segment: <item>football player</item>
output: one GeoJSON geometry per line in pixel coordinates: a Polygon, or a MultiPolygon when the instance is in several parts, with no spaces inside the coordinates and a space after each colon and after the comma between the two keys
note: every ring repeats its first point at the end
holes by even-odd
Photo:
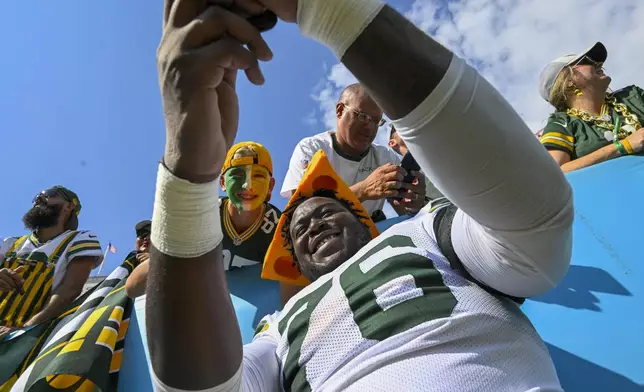
{"type": "Polygon", "coordinates": [[[78,216],[81,210],[81,206],[78,196],[70,190],[62,186],[55,186],[41,192],[34,197],[32,208],[23,216],[23,223],[32,233],[27,235],[5,239],[0,248],[0,337],[12,329],[33,326],[59,315],[80,293],[92,269],[100,264],[103,258],[100,242],[95,234],[88,231],[78,231],[78,216]]]}
{"type": "MultiPolygon", "coordinates": [[[[517,304],[523,298],[540,294],[554,287],[567,272],[571,254],[572,191],[564,176],[510,105],[474,68],[422,32],[392,8],[377,0],[236,0],[249,13],[260,13],[267,7],[285,21],[297,22],[302,33],[326,44],[369,91],[393,123],[421,167],[458,209],[445,204],[422,212],[369,241],[359,218],[346,205],[329,194],[305,198],[281,218],[296,267],[280,272],[292,278],[297,270],[310,284],[290,300],[282,311],[267,318],[253,342],[243,347],[220,262],[222,229],[211,225],[218,211],[208,208],[217,190],[218,170],[235,135],[239,110],[234,86],[237,69],[243,69],[251,83],[264,83],[257,60],[270,60],[272,53],[251,22],[217,4],[230,5],[230,1],[166,1],[165,23],[158,61],[167,132],[166,151],[157,178],[147,310],[148,341],[156,390],[248,391],[309,390],[348,391],[562,391],[546,347],[517,304]],[[396,53],[395,62],[381,53],[396,53]]],[[[312,188],[333,189],[334,182],[322,176],[312,188]]],[[[275,266],[289,266],[288,259],[276,259],[275,266]]]]}

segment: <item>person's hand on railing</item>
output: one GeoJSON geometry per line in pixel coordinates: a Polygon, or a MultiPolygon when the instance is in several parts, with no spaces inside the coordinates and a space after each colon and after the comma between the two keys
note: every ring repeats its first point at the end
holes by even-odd
{"type": "Polygon", "coordinates": [[[627,137],[625,140],[627,140],[635,154],[642,152],[644,149],[644,128],[639,128],[639,129],[627,137]]]}

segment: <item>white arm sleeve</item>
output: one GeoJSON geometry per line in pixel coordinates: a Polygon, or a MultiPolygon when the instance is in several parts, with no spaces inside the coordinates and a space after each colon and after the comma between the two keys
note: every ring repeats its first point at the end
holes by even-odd
{"type": "Polygon", "coordinates": [[[214,387],[197,391],[190,391],[171,387],[161,382],[152,370],[152,376],[155,391],[164,392],[276,392],[280,390],[279,381],[280,370],[276,354],[277,342],[273,339],[266,337],[262,337],[244,346],[244,351],[242,363],[239,369],[229,380],[224,383],[214,387]]]}
{"type": "Polygon", "coordinates": [[[307,139],[304,139],[297,144],[291,157],[288,170],[283,182],[280,194],[283,197],[289,198],[291,196],[291,192],[297,189],[308,164],[317,150],[313,151],[313,148],[307,143],[307,139]]]}
{"type": "Polygon", "coordinates": [[[573,217],[572,191],[562,172],[507,101],[483,78],[460,58],[454,56],[446,75],[431,94],[415,109],[405,117],[394,122],[396,128],[423,170],[441,192],[463,211],[455,216],[452,231],[454,249],[468,271],[472,276],[493,288],[510,295],[523,297],[536,295],[554,286],[566,273],[571,257],[571,228],[573,217]]]}

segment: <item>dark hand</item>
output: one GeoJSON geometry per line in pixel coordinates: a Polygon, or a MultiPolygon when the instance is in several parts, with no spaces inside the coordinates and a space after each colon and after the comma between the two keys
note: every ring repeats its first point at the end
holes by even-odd
{"type": "Polygon", "coordinates": [[[240,8],[252,14],[256,14],[265,8],[269,9],[277,15],[283,21],[292,23],[296,22],[298,0],[237,0],[233,1],[229,0],[228,3],[234,3],[235,8],[240,8]],[[257,11],[258,7],[260,11],[257,11]]]}
{"type": "MultiPolygon", "coordinates": [[[[163,35],[157,54],[158,71],[166,124],[166,146],[164,161],[167,167],[176,175],[194,182],[207,182],[218,178],[227,150],[234,141],[237,130],[239,109],[235,88],[237,70],[243,69],[251,83],[259,85],[265,82],[257,60],[271,60],[272,53],[256,28],[241,16],[227,10],[218,4],[225,6],[230,5],[230,0],[166,0],[163,35]]],[[[237,0],[239,6],[251,1],[237,0]]],[[[255,5],[254,11],[259,13],[260,9],[255,5]]]]}
{"type": "Polygon", "coordinates": [[[426,187],[426,180],[424,174],[420,172],[412,171],[411,174],[415,177],[412,183],[403,183],[401,187],[407,190],[401,193],[397,196],[403,198],[399,200],[393,200],[392,203],[395,207],[399,207],[404,208],[407,213],[416,213],[425,205],[426,187]]]}

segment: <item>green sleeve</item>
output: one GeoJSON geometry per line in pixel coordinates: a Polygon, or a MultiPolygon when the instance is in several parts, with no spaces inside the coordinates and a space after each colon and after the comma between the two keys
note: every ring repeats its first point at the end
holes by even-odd
{"type": "Polygon", "coordinates": [[[547,150],[558,150],[566,152],[572,156],[574,151],[575,141],[572,131],[572,124],[569,123],[569,119],[556,116],[558,117],[551,117],[548,122],[543,131],[543,133],[540,139],[541,142],[547,150]]]}
{"type": "Polygon", "coordinates": [[[643,89],[638,86],[636,86],[634,85],[633,87],[635,91],[636,91],[638,96],[644,101],[644,89],[643,89]]]}

